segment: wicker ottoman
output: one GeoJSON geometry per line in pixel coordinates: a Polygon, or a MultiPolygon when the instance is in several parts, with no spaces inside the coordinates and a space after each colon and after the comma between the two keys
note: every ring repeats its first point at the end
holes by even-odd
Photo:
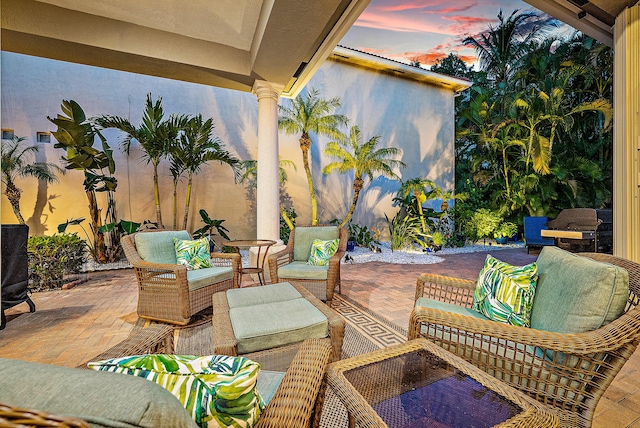
{"type": "Polygon", "coordinates": [[[285,369],[297,351],[302,341],[309,338],[330,337],[332,345],[334,362],[340,359],[344,335],[345,321],[336,311],[330,308],[302,286],[298,286],[287,283],[278,283],[259,287],[241,288],[213,294],[213,317],[212,321],[214,353],[228,355],[242,355],[259,362],[266,368],[273,370],[285,369]]]}

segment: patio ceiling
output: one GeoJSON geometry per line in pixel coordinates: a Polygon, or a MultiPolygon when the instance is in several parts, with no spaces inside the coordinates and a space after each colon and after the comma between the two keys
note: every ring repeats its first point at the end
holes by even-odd
{"type": "Polygon", "coordinates": [[[192,0],[188,2],[180,0],[109,0],[1,0],[2,50],[66,61],[240,90],[249,91],[257,79],[284,86],[284,96],[294,96],[322,63],[367,5],[370,0],[326,0],[309,2],[296,0],[192,0]]]}
{"type": "Polygon", "coordinates": [[[637,0],[528,0],[523,0],[527,3],[547,13],[605,44],[610,47],[613,47],[613,27],[615,22],[615,18],[627,7],[631,7],[639,1],[637,0]]]}

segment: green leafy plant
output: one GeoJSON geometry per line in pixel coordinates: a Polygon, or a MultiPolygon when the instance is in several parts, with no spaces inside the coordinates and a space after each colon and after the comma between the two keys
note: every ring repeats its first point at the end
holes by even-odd
{"type": "Polygon", "coordinates": [[[390,234],[390,246],[392,251],[397,250],[402,250],[412,248],[415,244],[426,249],[429,235],[422,232],[420,221],[415,217],[407,215],[403,216],[399,213],[395,215],[393,219],[390,221],[385,212],[385,216],[390,234]]]}
{"type": "Polygon", "coordinates": [[[193,232],[193,237],[197,239],[208,236],[210,243],[213,243],[213,235],[215,235],[214,230],[219,235],[224,238],[228,240],[230,239],[226,232],[229,230],[221,224],[226,220],[211,219],[206,210],[202,209],[199,212],[199,213],[205,225],[199,229],[193,232]]]}
{"type": "Polygon", "coordinates": [[[78,103],[72,100],[63,100],[61,108],[63,112],[54,118],[46,117],[59,128],[52,133],[58,142],[53,147],[65,149],[66,157],[61,157],[66,163],[66,169],[82,170],[84,174],[84,190],[89,203],[89,225],[92,235],[91,253],[95,261],[99,263],[105,263],[119,260],[122,255],[118,231],[110,233],[109,239],[105,239],[105,233],[100,231],[99,227],[103,224],[115,223],[117,218],[115,198],[114,194],[117,187],[117,181],[114,175],[115,171],[115,163],[113,157],[113,151],[100,131],[87,119],[83,110],[78,103]],[[107,204],[104,219],[102,217],[103,212],[98,203],[98,193],[105,193],[107,204]],[[100,142],[102,150],[93,147],[97,137],[100,142]]]}
{"type": "Polygon", "coordinates": [[[493,233],[494,238],[509,238],[516,234],[518,229],[516,224],[511,222],[503,222],[497,226],[493,233]]]}
{"type": "Polygon", "coordinates": [[[297,214],[293,206],[287,209],[286,209],[281,206],[281,215],[283,210],[285,214],[280,216],[280,229],[279,236],[283,243],[287,244],[289,240],[290,235],[292,228],[289,226],[291,225],[295,227],[295,223],[297,216],[297,214]]]}
{"type": "Polygon", "coordinates": [[[75,234],[63,234],[48,236],[33,236],[29,238],[27,246],[29,265],[29,274],[30,290],[36,291],[60,288],[64,284],[70,280],[69,276],[80,272],[87,260],[85,248],[87,242],[75,234]]]}
{"type": "MultiPolygon", "coordinates": [[[[349,233],[349,240],[355,241],[356,245],[362,247],[372,249],[380,245],[380,243],[375,236],[375,231],[370,231],[366,225],[360,225],[356,223],[348,222],[347,229],[349,233]]],[[[340,220],[333,220],[337,222],[340,220]]]]}
{"type": "Polygon", "coordinates": [[[493,233],[503,220],[499,214],[484,208],[480,208],[475,212],[465,226],[465,232],[468,238],[474,242],[492,236],[493,233]]]}

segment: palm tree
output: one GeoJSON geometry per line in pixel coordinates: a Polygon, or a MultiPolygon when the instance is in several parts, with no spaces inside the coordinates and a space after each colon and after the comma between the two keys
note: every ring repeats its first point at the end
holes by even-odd
{"type": "Polygon", "coordinates": [[[338,97],[327,100],[319,98],[319,91],[311,89],[305,94],[300,94],[292,101],[290,106],[279,105],[280,116],[279,121],[279,128],[289,134],[301,134],[299,141],[303,157],[303,163],[308,183],[311,202],[311,220],[313,225],[317,224],[317,202],[309,160],[309,151],[312,143],[311,134],[324,135],[334,138],[340,138],[342,134],[338,127],[347,124],[348,120],[346,116],[332,113],[335,109],[340,107],[340,101],[338,97]]]}
{"type": "MultiPolygon", "coordinates": [[[[242,162],[244,172],[240,179],[241,183],[247,180],[252,181],[252,186],[256,185],[257,172],[258,168],[258,162],[255,160],[246,160],[242,162]]],[[[279,178],[280,188],[282,189],[288,179],[288,177],[285,167],[291,167],[297,172],[297,168],[294,162],[287,160],[279,159],[279,178]]],[[[280,214],[291,231],[295,228],[293,222],[282,204],[280,204],[280,214]]]]}
{"type": "Polygon", "coordinates": [[[154,103],[149,92],[147,96],[142,122],[139,127],[135,127],[128,119],[116,116],[101,116],[94,121],[104,128],[117,128],[126,134],[120,144],[126,155],[130,154],[132,140],[137,140],[144,152],[143,159],[153,165],[153,175],[154,197],[158,227],[162,227],[162,218],[158,177],[158,166],[162,158],[166,157],[170,148],[175,142],[181,129],[186,122],[185,116],[180,115],[176,116],[172,115],[168,120],[164,120],[164,111],[162,105],[162,98],[158,97],[154,103]]]}
{"type": "Polygon", "coordinates": [[[182,167],[188,175],[187,191],[185,201],[185,212],[183,224],[185,230],[187,226],[190,204],[190,200],[192,189],[193,175],[199,173],[203,165],[211,161],[217,161],[223,164],[229,165],[233,170],[236,181],[239,180],[241,161],[224,149],[224,145],[214,134],[215,127],[211,118],[204,121],[202,115],[198,115],[189,119],[179,137],[176,145],[174,145],[170,151],[170,156],[172,160],[172,164],[182,167]]]}
{"type": "Polygon", "coordinates": [[[402,199],[407,206],[411,206],[411,200],[415,198],[416,207],[418,216],[421,223],[422,231],[425,234],[429,233],[428,232],[422,208],[422,204],[427,200],[426,193],[428,193],[427,188],[431,191],[437,187],[434,182],[428,179],[417,177],[403,182],[398,192],[398,196],[402,199]]]}
{"type": "Polygon", "coordinates": [[[41,181],[52,183],[58,182],[57,173],[65,174],[65,170],[54,164],[43,162],[32,162],[33,158],[40,148],[39,146],[25,146],[21,143],[27,138],[14,136],[12,140],[3,140],[1,148],[1,173],[2,181],[5,185],[5,193],[11,205],[19,224],[26,224],[20,212],[20,201],[22,190],[16,186],[15,182],[18,178],[33,177],[41,181]]]}
{"type": "Polygon", "coordinates": [[[490,25],[488,31],[480,36],[479,41],[473,37],[468,37],[463,40],[463,44],[474,48],[479,58],[481,69],[488,72],[490,76],[497,82],[507,82],[519,68],[520,61],[528,50],[527,46],[539,36],[544,29],[537,26],[526,28],[522,24],[529,19],[536,16],[534,12],[519,13],[517,9],[505,20],[501,9],[498,16],[499,25],[495,28],[490,25]]]}
{"type": "Polygon", "coordinates": [[[352,126],[349,136],[329,143],[324,151],[325,154],[340,159],[325,166],[322,173],[327,174],[336,169],[342,174],[354,170],[354,194],[349,212],[338,227],[344,227],[352,217],[358,201],[360,193],[364,185],[364,180],[367,176],[371,182],[374,174],[379,173],[388,178],[399,180],[398,175],[392,169],[407,166],[401,161],[388,158],[392,156],[401,155],[401,149],[392,147],[375,149],[380,140],[380,136],[376,135],[363,144],[362,134],[357,126],[352,126]]]}

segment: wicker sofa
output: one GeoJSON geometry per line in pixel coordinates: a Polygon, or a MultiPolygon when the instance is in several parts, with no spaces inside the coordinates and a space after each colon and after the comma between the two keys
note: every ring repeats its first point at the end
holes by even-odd
{"type": "MultiPolygon", "coordinates": [[[[569,276],[580,274],[569,270],[569,264],[578,263],[585,258],[608,264],[607,270],[623,268],[628,274],[628,292],[622,315],[607,324],[606,317],[602,326],[593,330],[575,333],[559,332],[553,322],[549,324],[553,328],[543,329],[534,328],[534,311],[531,320],[532,328],[519,327],[490,320],[471,309],[476,281],[426,274],[420,275],[416,288],[416,305],[411,313],[408,338],[424,337],[467,360],[484,371],[539,400],[558,415],[563,427],[590,427],[598,401],[640,342],[640,264],[606,254],[580,253],[553,260],[561,270],[567,270],[569,276]]],[[[545,253],[567,253],[555,247],[545,247],[538,261],[540,275],[533,307],[535,311],[543,281],[550,281],[542,272],[541,259],[545,253]]],[[[560,286],[548,291],[557,292],[557,312],[561,312],[569,296],[562,295],[564,287],[560,286]]],[[[598,299],[586,290],[583,295],[572,298],[583,298],[582,307],[588,307],[591,299],[598,299]]],[[[599,299],[604,305],[608,303],[606,299],[599,299]]]]}
{"type": "MultiPolygon", "coordinates": [[[[165,426],[180,427],[196,427],[178,400],[161,387],[147,380],[131,376],[105,372],[99,372],[0,359],[0,372],[6,361],[6,372],[12,372],[14,363],[23,367],[35,367],[39,373],[55,373],[58,379],[69,379],[71,383],[62,381],[52,387],[61,392],[55,395],[49,394],[46,381],[41,376],[18,373],[13,374],[14,378],[20,377],[21,388],[26,391],[41,391],[40,394],[27,393],[19,400],[0,378],[0,427],[42,426],[53,427],[89,427],[88,420],[92,426],[119,427],[126,426],[149,427],[165,426]],[[9,391],[8,395],[3,397],[2,390],[9,391]]],[[[301,428],[310,426],[315,411],[320,413],[324,397],[321,386],[326,367],[331,358],[332,349],[329,339],[309,339],[302,344],[283,375],[263,371],[259,376],[275,376],[282,380],[255,427],[260,428],[274,428],[279,427],[301,428]]],[[[154,324],[146,328],[135,327],[126,340],[92,359],[93,361],[149,353],[173,353],[173,327],[169,325],[154,324]]],[[[14,379],[5,379],[4,382],[19,382],[14,379]]],[[[260,391],[260,377],[257,385],[260,391]]],[[[280,358],[276,353],[272,358],[280,358]]]]}
{"type": "Polygon", "coordinates": [[[161,231],[140,232],[122,237],[121,241],[126,257],[133,267],[137,278],[139,289],[137,314],[142,318],[179,325],[187,325],[194,314],[210,306],[212,295],[216,292],[238,287],[240,277],[241,261],[240,254],[210,253],[214,267],[188,271],[185,266],[177,264],[173,240],[174,237],[181,239],[191,239],[187,231],[161,231]]]}

